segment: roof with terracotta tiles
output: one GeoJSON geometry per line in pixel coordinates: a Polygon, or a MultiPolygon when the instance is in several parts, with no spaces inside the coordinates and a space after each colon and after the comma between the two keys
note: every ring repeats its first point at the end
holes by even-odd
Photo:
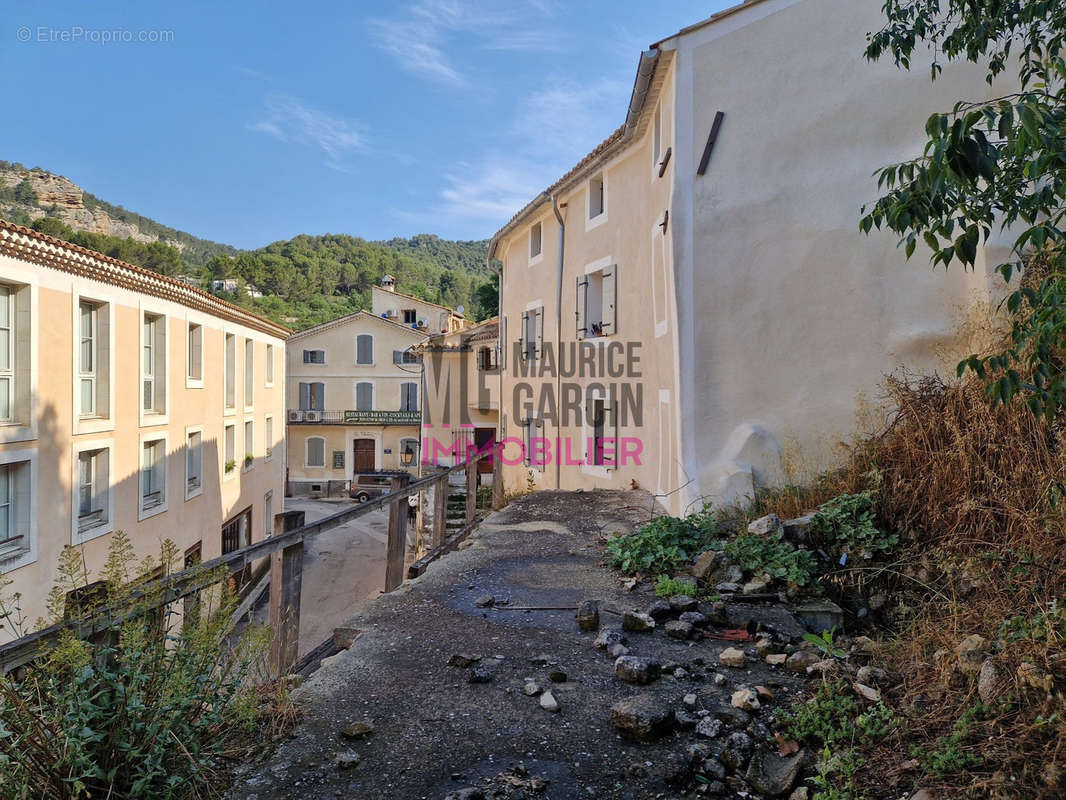
{"type": "Polygon", "coordinates": [[[8,221],[0,219],[0,254],[22,261],[119,286],[148,295],[175,302],[205,313],[225,319],[282,339],[287,338],[291,330],[270,320],[181,281],[8,221]]]}

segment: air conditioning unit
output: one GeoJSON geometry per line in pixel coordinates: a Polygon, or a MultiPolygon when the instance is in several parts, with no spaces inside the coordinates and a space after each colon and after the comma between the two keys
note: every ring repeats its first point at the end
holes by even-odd
{"type": "Polygon", "coordinates": [[[304,421],[310,423],[316,423],[321,421],[321,412],[315,411],[307,411],[303,413],[304,421]]]}
{"type": "Polygon", "coordinates": [[[386,311],[386,316],[389,318],[395,318],[399,316],[399,311],[395,308],[391,308],[386,311]]]}
{"type": "Polygon", "coordinates": [[[288,413],[288,422],[293,423],[302,422],[304,419],[304,412],[301,410],[290,410],[288,413]]]}

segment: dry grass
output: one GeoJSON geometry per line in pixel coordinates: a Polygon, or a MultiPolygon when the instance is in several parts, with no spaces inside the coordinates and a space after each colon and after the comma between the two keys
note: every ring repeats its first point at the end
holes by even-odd
{"type": "Polygon", "coordinates": [[[1066,703],[1061,692],[1066,679],[1066,628],[1034,637],[1023,633],[1066,593],[1066,460],[1061,429],[1036,418],[1021,404],[992,408],[976,378],[948,383],[936,378],[896,375],[885,382],[891,412],[881,430],[852,444],[844,466],[804,486],[789,486],[762,497],[759,508],[790,516],[802,513],[838,494],[876,488],[881,524],[899,534],[903,545],[896,562],[839,573],[834,577],[835,591],[867,597],[883,591],[893,599],[885,616],[891,632],[879,654],[898,681],[888,698],[909,719],[908,743],[919,753],[942,752],[957,720],[978,702],[976,679],[959,674],[954,649],[967,635],[980,634],[993,643],[1005,640],[1001,626],[1013,617],[1023,634],[1010,637],[995,658],[1002,673],[996,698],[958,743],[958,751],[980,759],[957,771],[937,774],[913,765],[912,754],[895,748],[868,754],[872,785],[886,787],[870,796],[899,796],[901,787],[919,785],[941,789],[940,797],[1023,798],[1066,798],[1066,703]],[[1053,677],[1053,690],[1035,689],[1017,674],[1024,662],[1053,677]]]}

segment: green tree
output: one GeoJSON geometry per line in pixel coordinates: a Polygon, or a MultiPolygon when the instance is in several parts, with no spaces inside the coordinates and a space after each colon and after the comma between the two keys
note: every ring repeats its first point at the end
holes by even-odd
{"type": "Polygon", "coordinates": [[[862,216],[862,231],[885,227],[898,234],[909,258],[921,240],[932,250],[933,265],[959,263],[965,268],[974,268],[979,244],[998,229],[1015,235],[1010,259],[996,267],[1007,282],[1028,264],[1039,263],[1046,277],[1015,286],[1004,302],[1013,324],[1006,349],[992,355],[972,355],[959,364],[959,376],[969,369],[988,382],[988,394],[995,403],[1022,396],[1034,413],[1053,417],[1066,400],[1066,375],[1060,355],[1066,347],[1066,252],[1063,225],[1066,205],[1066,64],[1062,57],[1066,34],[1066,5],[1060,0],[884,0],[885,27],[870,35],[865,55],[873,61],[889,55],[902,69],[910,69],[917,47],[932,54],[930,77],[939,78],[945,62],[964,61],[985,65],[987,82],[1017,70],[1015,88],[996,99],[974,103],[961,99],[951,110],[932,115],[924,126],[927,139],[922,156],[878,170],[879,183],[887,192],[862,216]]]}
{"type": "Polygon", "coordinates": [[[39,201],[38,196],[28,179],[24,179],[15,186],[14,194],[14,198],[16,202],[26,205],[37,206],[39,201]]]}
{"type": "MultiPolygon", "coordinates": [[[[499,304],[499,293],[500,273],[494,271],[487,282],[478,285],[476,290],[477,300],[477,307],[476,314],[479,321],[495,316],[498,312],[499,304]]],[[[502,269],[502,264],[497,264],[498,268],[502,269]]]]}

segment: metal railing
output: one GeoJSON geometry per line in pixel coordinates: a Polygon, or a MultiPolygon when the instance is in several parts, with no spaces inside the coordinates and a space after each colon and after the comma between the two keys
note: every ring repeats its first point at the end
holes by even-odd
{"type": "MultiPolygon", "coordinates": [[[[286,532],[284,513],[275,516],[275,535],[180,572],[138,585],[132,594],[135,600],[151,599],[153,607],[163,607],[217,584],[220,567],[234,576],[261,559],[270,557],[269,624],[273,634],[269,662],[274,675],[284,675],[297,658],[304,540],[378,510],[389,508],[384,588],[386,593],[395,590],[403,581],[409,496],[434,488],[436,498],[429,554],[411,567],[410,576],[422,573],[427,563],[458,544],[475,526],[477,463],[493,455],[492,451],[475,454],[467,461],[412,482],[407,474],[393,475],[389,493],[286,532]],[[467,491],[464,528],[445,540],[445,510],[449,475],[464,469],[467,491]]],[[[0,674],[8,673],[42,656],[63,631],[70,630],[85,641],[122,623],[132,613],[128,609],[105,606],[74,620],[66,620],[0,646],[0,674]]],[[[503,498],[498,457],[495,461],[494,502],[502,505],[503,498]]]]}

